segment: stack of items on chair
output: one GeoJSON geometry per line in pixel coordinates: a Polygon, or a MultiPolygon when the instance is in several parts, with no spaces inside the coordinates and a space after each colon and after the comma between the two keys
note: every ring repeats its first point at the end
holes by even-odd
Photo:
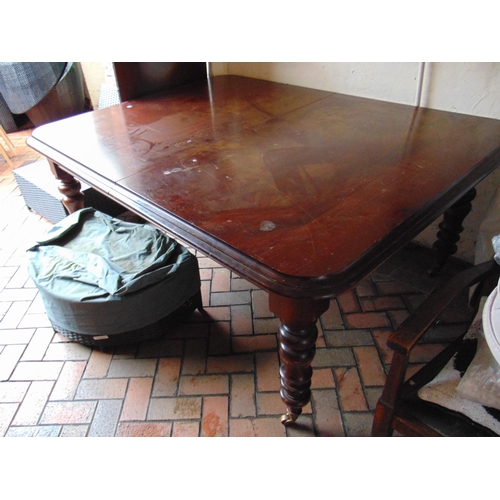
{"type": "Polygon", "coordinates": [[[475,437],[500,435],[500,286],[498,281],[500,274],[500,236],[495,236],[492,241],[495,252],[494,258],[465,270],[453,278],[441,288],[432,293],[398,329],[390,336],[387,344],[394,352],[389,372],[383,392],[376,409],[372,432],[373,436],[390,436],[395,431],[406,436],[466,436],[475,437]],[[410,355],[413,349],[447,306],[460,294],[472,287],[471,302],[476,305],[477,312],[468,330],[458,338],[412,377],[405,381],[410,355]]]}

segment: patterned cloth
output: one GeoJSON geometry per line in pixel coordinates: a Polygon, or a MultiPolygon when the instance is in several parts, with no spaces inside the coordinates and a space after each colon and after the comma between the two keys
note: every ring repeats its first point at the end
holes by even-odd
{"type": "Polygon", "coordinates": [[[42,100],[67,72],[73,63],[59,62],[0,62],[0,93],[13,114],[20,114],[24,113],[32,108],[42,100]]]}
{"type": "Polygon", "coordinates": [[[14,132],[17,128],[14,118],[12,114],[0,92],[0,124],[7,133],[14,132]]]}

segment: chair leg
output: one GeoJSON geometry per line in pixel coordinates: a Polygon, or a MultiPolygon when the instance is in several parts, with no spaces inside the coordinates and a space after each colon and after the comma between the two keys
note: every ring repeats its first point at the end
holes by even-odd
{"type": "Polygon", "coordinates": [[[388,437],[392,436],[393,432],[392,424],[392,420],[394,413],[394,408],[389,408],[383,401],[379,401],[376,406],[372,428],[372,437],[388,437]]]}
{"type": "Polygon", "coordinates": [[[5,132],[2,126],[0,126],[0,134],[3,138],[7,144],[11,151],[12,150],[14,149],[14,146],[7,134],[5,132]]]}
{"type": "Polygon", "coordinates": [[[393,418],[396,408],[396,406],[404,381],[408,363],[408,355],[397,352],[395,352],[392,359],[390,368],[386,383],[382,394],[377,404],[372,427],[372,437],[386,437],[391,436],[393,432],[392,423],[393,418]]]}
{"type": "Polygon", "coordinates": [[[9,155],[7,153],[1,144],[0,145],[0,152],[5,159],[8,165],[13,168],[14,166],[14,165],[10,159],[9,155]]]}
{"type": "Polygon", "coordinates": [[[203,304],[202,299],[201,290],[197,292],[193,299],[196,310],[197,308],[200,312],[203,311],[203,304]]]}

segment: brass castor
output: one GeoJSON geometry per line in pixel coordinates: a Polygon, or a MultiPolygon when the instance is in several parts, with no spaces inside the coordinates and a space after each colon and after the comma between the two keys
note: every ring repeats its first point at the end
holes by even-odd
{"type": "Polygon", "coordinates": [[[295,423],[299,415],[288,412],[286,414],[282,415],[281,419],[281,423],[285,426],[291,425],[291,424],[295,423]]]}

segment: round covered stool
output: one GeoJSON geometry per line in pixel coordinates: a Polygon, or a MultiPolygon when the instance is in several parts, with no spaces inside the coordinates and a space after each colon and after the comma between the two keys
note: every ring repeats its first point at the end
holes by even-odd
{"type": "Polygon", "coordinates": [[[197,258],[176,241],[149,225],[125,222],[89,208],[71,214],[49,230],[44,237],[28,250],[30,258],[28,271],[40,293],[49,319],[54,329],[72,340],[86,345],[109,346],[141,341],[160,336],[173,325],[184,319],[196,309],[202,309],[199,271],[197,258]]]}

